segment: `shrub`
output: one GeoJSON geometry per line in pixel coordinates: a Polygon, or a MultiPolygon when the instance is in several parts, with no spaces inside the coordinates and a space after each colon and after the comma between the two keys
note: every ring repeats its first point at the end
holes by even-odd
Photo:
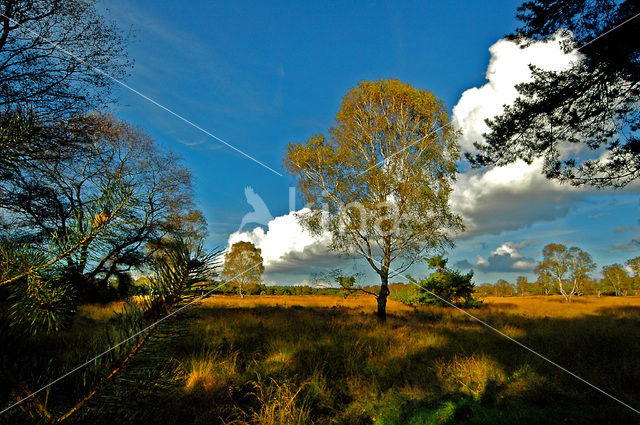
{"type": "Polygon", "coordinates": [[[429,276],[419,281],[411,280],[420,287],[415,295],[410,299],[416,304],[427,304],[445,306],[449,306],[453,304],[465,307],[476,307],[481,303],[473,297],[475,286],[472,281],[473,275],[473,270],[466,274],[462,274],[459,270],[450,269],[446,267],[447,260],[439,257],[430,260],[430,265],[437,270],[429,276]]]}

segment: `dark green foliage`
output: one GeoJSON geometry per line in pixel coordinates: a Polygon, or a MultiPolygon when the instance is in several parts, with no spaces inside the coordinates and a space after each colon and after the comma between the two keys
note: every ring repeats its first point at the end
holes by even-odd
{"type": "MultiPolygon", "coordinates": [[[[98,406],[106,412],[117,414],[122,406],[122,397],[138,394],[146,388],[142,383],[149,382],[148,391],[157,391],[161,386],[161,378],[168,375],[167,382],[173,385],[177,382],[175,378],[175,365],[166,360],[166,343],[184,330],[184,322],[172,323],[173,318],[157,322],[175,311],[177,316],[184,318],[178,310],[196,297],[208,294],[216,275],[216,253],[205,252],[198,242],[173,239],[163,243],[164,250],[154,260],[151,277],[146,281],[150,295],[128,302],[93,341],[89,351],[91,357],[103,353],[72,375],[72,379],[63,381],[56,387],[52,401],[53,409],[29,411],[33,419],[39,415],[49,422],[68,418],[81,424],[92,415],[91,406],[98,406]]],[[[34,351],[28,347],[37,343],[35,338],[20,338],[21,330],[17,325],[23,325],[34,332],[41,329],[60,331],[70,320],[75,310],[73,292],[70,286],[57,281],[59,275],[54,275],[48,280],[43,280],[43,273],[30,275],[14,283],[12,299],[14,303],[9,312],[10,324],[0,331],[0,339],[11,340],[15,350],[28,352],[38,357],[41,346],[34,351]]],[[[15,387],[24,388],[24,394],[49,382],[86,361],[86,352],[83,359],[72,354],[82,347],[74,347],[70,350],[69,361],[58,365],[45,365],[46,375],[26,380],[11,376],[3,377],[15,387]]],[[[135,404],[121,417],[141,417],[150,412],[135,404]]],[[[17,408],[12,414],[24,421],[17,408]]],[[[31,403],[42,403],[38,397],[31,403]]],[[[34,405],[25,403],[26,408],[31,409],[34,405]]],[[[12,375],[21,371],[6,371],[12,375]]],[[[15,393],[10,398],[15,401],[15,393]]]]}
{"type": "Polygon", "coordinates": [[[435,257],[429,260],[429,265],[437,270],[429,276],[418,281],[412,280],[412,283],[419,287],[417,292],[414,297],[410,298],[414,304],[430,304],[444,306],[450,306],[453,304],[465,307],[475,307],[479,305],[479,301],[475,300],[473,296],[475,286],[472,281],[473,275],[473,270],[466,274],[462,274],[459,270],[454,270],[446,267],[447,260],[441,257],[435,257]]]}
{"type": "Polygon", "coordinates": [[[0,182],[10,177],[11,173],[13,167],[22,165],[27,159],[37,156],[46,156],[51,149],[55,147],[55,141],[43,134],[44,129],[38,122],[33,112],[17,109],[0,113],[0,182]]]}
{"type": "Polygon", "coordinates": [[[147,285],[150,296],[143,298],[145,313],[147,317],[158,317],[167,313],[178,303],[189,298],[200,294],[203,289],[202,282],[212,282],[216,274],[215,269],[218,265],[216,258],[220,252],[209,253],[205,252],[201,245],[186,241],[180,238],[175,238],[165,243],[164,249],[154,260],[152,268],[154,273],[148,278],[147,285]]]}
{"type": "Polygon", "coordinates": [[[353,288],[356,282],[356,278],[353,276],[340,276],[336,278],[336,283],[337,283],[342,287],[346,289],[348,289],[353,288]]]}
{"type": "Polygon", "coordinates": [[[11,287],[11,293],[9,300],[12,304],[9,314],[11,325],[33,334],[43,331],[48,333],[58,331],[71,325],[77,306],[77,296],[74,288],[58,276],[32,275],[21,280],[11,287]]]}
{"type": "Polygon", "coordinates": [[[639,17],[620,25],[640,12],[640,7],[637,1],[616,2],[607,0],[585,1],[534,0],[526,2],[520,7],[518,16],[525,24],[514,36],[526,45],[528,39],[540,40],[547,39],[560,29],[568,29],[574,37],[565,40],[564,47],[567,52],[579,48],[584,58],[569,69],[562,71],[545,71],[532,67],[534,80],[517,86],[520,96],[512,106],[507,106],[502,115],[488,121],[490,132],[486,135],[486,143],[478,143],[479,155],[466,155],[475,166],[502,165],[521,159],[530,164],[535,158],[543,158],[545,176],[576,185],[588,184],[598,187],[622,187],[640,177],[640,115],[637,110],[640,99],[640,46],[637,42],[640,21],[639,17]],[[586,149],[577,149],[578,154],[563,155],[567,148],[576,151],[571,145],[581,145],[586,149]],[[600,155],[605,149],[608,157],[604,160],[600,155]]]}
{"type": "Polygon", "coordinates": [[[472,283],[473,271],[463,275],[460,271],[447,269],[448,270],[438,271],[417,283],[422,287],[417,301],[422,304],[433,304],[445,306],[450,306],[447,302],[468,307],[474,307],[478,302],[473,298],[474,284],[472,283]]]}
{"type": "Polygon", "coordinates": [[[71,324],[77,305],[77,292],[69,280],[63,267],[57,266],[46,269],[42,267],[51,260],[46,251],[34,249],[29,245],[6,241],[0,241],[0,280],[4,281],[8,277],[22,275],[22,277],[6,287],[10,304],[9,315],[10,324],[21,332],[33,334],[40,332],[48,333],[58,331],[71,324]]]}
{"type": "MultiPolygon", "coordinates": [[[[94,398],[72,418],[71,423],[112,424],[131,424],[156,423],[159,417],[170,417],[172,407],[170,396],[173,392],[178,391],[183,382],[183,377],[180,371],[180,365],[172,356],[171,344],[176,337],[188,332],[193,316],[190,312],[181,312],[170,320],[160,324],[153,335],[121,373],[117,376],[94,398]],[[135,402],[123,402],[123,400],[135,400],[135,402]]],[[[129,352],[138,343],[137,339],[134,344],[129,344],[129,352]]],[[[130,333],[136,329],[131,327],[130,333]]],[[[120,353],[120,359],[124,354],[120,353]]]]}

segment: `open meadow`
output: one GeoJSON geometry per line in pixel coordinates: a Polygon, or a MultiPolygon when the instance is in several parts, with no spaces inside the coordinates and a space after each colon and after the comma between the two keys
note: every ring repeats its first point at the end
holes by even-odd
{"type": "Polygon", "coordinates": [[[250,2],[94,0],[3,0],[0,9],[0,425],[265,425],[640,424],[640,43],[640,0],[521,0],[413,2],[250,2]]]}
{"type": "MultiPolygon", "coordinates": [[[[245,296],[216,295],[166,323],[155,344],[150,344],[115,382],[68,422],[73,423],[116,423],[201,424],[485,424],[606,424],[637,423],[637,414],[453,308],[411,307],[390,300],[388,323],[381,325],[373,314],[376,299],[366,296],[245,296]]],[[[640,399],[640,297],[579,298],[569,305],[558,296],[488,298],[471,313],[513,338],[636,408],[640,399]]],[[[18,343],[10,358],[4,357],[3,370],[19,371],[20,381],[44,382],[60,374],[94,354],[99,347],[97,336],[114,323],[114,311],[124,305],[84,305],[74,326],[53,337],[34,338],[30,346],[18,343]],[[49,376],[38,375],[46,369],[49,376]]],[[[38,398],[15,409],[8,423],[33,422],[36,410],[65,410],[78,395],[83,380],[95,379],[91,368],[57,384],[38,398]]],[[[5,381],[2,386],[3,399],[20,391],[5,381]]]]}

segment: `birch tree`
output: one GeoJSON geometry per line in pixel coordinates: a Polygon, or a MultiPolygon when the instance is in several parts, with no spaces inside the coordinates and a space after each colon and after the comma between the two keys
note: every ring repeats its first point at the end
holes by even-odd
{"type": "Polygon", "coordinates": [[[450,211],[449,198],[456,173],[456,162],[459,157],[455,131],[448,124],[448,113],[442,102],[428,91],[414,88],[397,80],[382,80],[374,82],[363,81],[345,95],[335,119],[335,126],[329,129],[328,135],[316,135],[302,143],[293,143],[288,146],[284,162],[287,169],[298,181],[298,186],[311,211],[301,216],[301,221],[314,235],[329,231],[332,236],[331,250],[362,256],[380,277],[380,288],[377,294],[377,314],[381,320],[385,320],[389,279],[407,270],[414,262],[424,259],[427,252],[452,244],[450,237],[454,231],[463,229],[461,218],[450,211]]]}
{"type": "Polygon", "coordinates": [[[595,264],[589,254],[577,247],[568,248],[564,245],[558,244],[549,244],[543,248],[543,260],[537,267],[535,271],[539,276],[539,280],[550,279],[556,286],[567,302],[571,302],[574,295],[578,293],[580,282],[588,277],[588,274],[595,269],[595,264]]]}

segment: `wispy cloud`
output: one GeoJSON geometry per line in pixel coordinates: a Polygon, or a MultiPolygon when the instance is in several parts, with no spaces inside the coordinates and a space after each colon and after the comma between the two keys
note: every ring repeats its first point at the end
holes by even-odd
{"type": "Polygon", "coordinates": [[[609,248],[614,251],[630,252],[628,253],[635,252],[640,252],[640,234],[629,241],[630,242],[624,243],[618,243],[614,244],[609,248]]]}

